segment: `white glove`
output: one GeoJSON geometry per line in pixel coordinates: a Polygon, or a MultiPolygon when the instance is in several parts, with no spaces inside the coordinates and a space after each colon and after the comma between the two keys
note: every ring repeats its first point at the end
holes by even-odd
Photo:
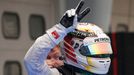
{"type": "Polygon", "coordinates": [[[67,34],[68,33],[74,30],[77,24],[83,17],[89,13],[90,9],[91,8],[86,8],[84,11],[79,14],[80,10],[82,7],[84,3],[84,2],[85,1],[81,0],[77,7],[74,9],[69,10],[65,12],[65,13],[61,19],[59,24],[56,25],[50,29],[46,31],[47,33],[53,41],[57,44],[61,41],[63,40],[63,39],[67,34]]]}
{"type": "Polygon", "coordinates": [[[78,22],[85,16],[89,13],[90,9],[91,8],[87,8],[79,14],[80,10],[82,7],[84,3],[84,2],[85,1],[81,0],[77,7],[75,8],[77,9],[73,9],[66,11],[62,18],[61,17],[60,24],[63,25],[66,29],[67,27],[67,33],[68,33],[74,30],[78,22]]]}
{"type": "Polygon", "coordinates": [[[74,9],[70,9],[72,10],[67,10],[62,18],[60,22],[60,25],[64,26],[66,29],[67,34],[68,33],[74,30],[75,29],[78,22],[77,14],[75,12],[77,11],[74,9]]]}

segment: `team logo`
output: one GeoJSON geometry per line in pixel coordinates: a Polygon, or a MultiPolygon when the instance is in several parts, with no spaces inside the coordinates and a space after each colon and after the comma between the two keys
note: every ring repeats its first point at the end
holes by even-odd
{"type": "Polygon", "coordinates": [[[56,29],[55,31],[54,31],[51,33],[54,38],[57,39],[61,36],[57,33],[56,29]]]}

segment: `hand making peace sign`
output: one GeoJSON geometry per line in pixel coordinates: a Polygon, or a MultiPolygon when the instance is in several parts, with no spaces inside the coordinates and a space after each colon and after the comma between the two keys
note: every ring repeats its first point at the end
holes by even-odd
{"type": "Polygon", "coordinates": [[[60,24],[64,26],[66,28],[74,27],[72,28],[76,27],[77,23],[78,22],[82,19],[90,12],[90,8],[88,7],[80,13],[80,11],[82,7],[84,4],[84,0],[81,0],[75,9],[67,10],[63,16],[60,21],[60,24]]]}

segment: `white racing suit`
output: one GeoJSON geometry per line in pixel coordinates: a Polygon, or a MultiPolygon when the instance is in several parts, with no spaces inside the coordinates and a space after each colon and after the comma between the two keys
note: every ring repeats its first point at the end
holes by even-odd
{"type": "Polygon", "coordinates": [[[56,25],[48,30],[47,30],[46,34],[43,34],[45,35],[39,37],[31,47],[26,54],[24,58],[24,61],[26,69],[28,73],[28,75],[95,75],[97,74],[88,73],[90,72],[86,73],[88,72],[78,73],[83,70],[79,70],[78,68],[73,68],[67,65],[60,67],[61,68],[60,70],[55,68],[50,68],[45,61],[48,55],[52,48],[54,48],[58,43],[59,45],[59,42],[63,40],[63,39],[67,34],[68,32],[66,28],[59,24],[60,25],[56,25]]]}
{"type": "Polygon", "coordinates": [[[56,25],[51,28],[45,32],[47,33],[42,36],[38,38],[37,39],[35,42],[28,51],[25,56],[24,60],[25,66],[28,72],[28,75],[61,75],[57,69],[55,68],[51,68],[45,63],[47,62],[44,62],[46,59],[48,55],[48,54],[53,47],[58,44],[59,44],[59,42],[63,40],[64,36],[68,33],[67,32],[66,28],[59,24],[60,25],[56,25]]]}

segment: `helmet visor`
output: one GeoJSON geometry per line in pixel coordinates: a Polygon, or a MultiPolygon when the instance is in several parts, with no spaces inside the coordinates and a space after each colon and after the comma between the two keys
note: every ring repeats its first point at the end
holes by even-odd
{"type": "Polygon", "coordinates": [[[97,43],[86,46],[82,45],[79,50],[82,55],[87,56],[91,56],[99,55],[103,56],[101,55],[106,56],[112,54],[112,49],[110,43],[102,42],[104,43],[97,43]]]}

